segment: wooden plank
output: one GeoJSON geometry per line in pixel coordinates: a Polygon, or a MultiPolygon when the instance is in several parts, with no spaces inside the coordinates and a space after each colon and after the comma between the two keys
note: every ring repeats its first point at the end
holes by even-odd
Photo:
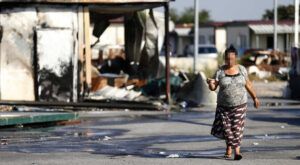
{"type": "Polygon", "coordinates": [[[84,61],[84,31],[83,14],[83,7],[80,6],[78,10],[78,45],[79,61],[81,65],[80,69],[80,73],[79,77],[80,81],[79,88],[80,86],[80,93],[83,93],[83,85],[85,80],[83,66],[82,68],[84,61]]]}
{"type": "Polygon", "coordinates": [[[80,45],[79,40],[79,31],[78,33],[79,27],[79,20],[78,22],[79,17],[78,16],[79,12],[79,8],[77,8],[77,14],[73,14],[73,26],[74,28],[73,32],[73,36],[75,44],[74,56],[72,57],[73,69],[73,87],[72,91],[73,95],[72,98],[72,102],[77,102],[78,100],[78,86],[79,88],[78,79],[79,78],[78,71],[79,67],[78,67],[80,55],[79,54],[80,49],[79,46],[80,45]]]}
{"type": "Polygon", "coordinates": [[[91,59],[90,36],[90,17],[88,5],[83,8],[84,22],[84,32],[85,50],[85,58],[84,56],[85,64],[85,81],[88,87],[91,87],[91,59]]]}
{"type": "Polygon", "coordinates": [[[45,110],[50,109],[56,108],[58,109],[71,110],[75,111],[84,109],[82,110],[89,111],[94,109],[92,108],[99,108],[120,109],[142,110],[160,110],[164,108],[159,105],[155,104],[155,102],[132,101],[127,101],[107,100],[87,100],[84,102],[74,103],[68,102],[70,103],[62,102],[42,102],[30,101],[32,102],[26,101],[0,101],[1,106],[2,105],[17,106],[26,106],[35,107],[39,109],[45,108],[45,110]]]}
{"type": "Polygon", "coordinates": [[[84,51],[83,53],[84,45],[84,33],[83,35],[84,30],[83,15],[83,7],[79,7],[78,12],[79,10],[78,15],[78,36],[79,48],[78,52],[79,50],[79,59],[82,63],[84,60],[84,53],[83,55],[84,51]]]}

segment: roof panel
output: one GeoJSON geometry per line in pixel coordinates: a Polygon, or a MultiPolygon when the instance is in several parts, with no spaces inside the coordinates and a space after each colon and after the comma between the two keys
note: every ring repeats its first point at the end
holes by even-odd
{"type": "MultiPolygon", "coordinates": [[[[274,26],[273,25],[261,24],[256,24],[252,25],[249,25],[249,28],[254,31],[255,34],[273,34],[274,30],[274,26]]],[[[294,26],[292,25],[285,24],[281,24],[280,26],[280,23],[277,27],[277,33],[293,33],[294,31],[294,26]]]]}

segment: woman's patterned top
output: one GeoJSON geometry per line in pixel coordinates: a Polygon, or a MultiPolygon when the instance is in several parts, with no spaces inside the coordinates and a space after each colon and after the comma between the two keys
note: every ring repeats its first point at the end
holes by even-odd
{"type": "Polygon", "coordinates": [[[234,75],[227,75],[224,70],[224,66],[220,67],[216,72],[213,78],[217,81],[219,82],[219,90],[217,98],[217,102],[218,106],[232,107],[247,103],[247,92],[245,87],[248,76],[247,71],[244,66],[240,65],[238,65],[239,71],[240,72],[234,75]]]}

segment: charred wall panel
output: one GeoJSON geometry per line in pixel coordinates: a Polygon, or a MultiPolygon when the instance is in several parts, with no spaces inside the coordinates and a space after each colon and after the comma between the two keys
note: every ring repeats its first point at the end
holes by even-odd
{"type": "Polygon", "coordinates": [[[72,87],[78,87],[73,84],[73,63],[78,62],[76,58],[77,41],[76,36],[78,28],[77,16],[78,10],[78,6],[54,5],[27,5],[23,7],[0,6],[0,25],[3,29],[3,36],[0,45],[0,84],[1,100],[23,100],[27,101],[42,100],[49,100],[70,101],[70,98],[73,94],[72,90],[75,91],[72,87]],[[42,91],[47,83],[52,84],[52,94],[50,98],[46,98],[42,91]],[[35,69],[34,64],[39,64],[35,69]],[[46,84],[43,80],[49,80],[46,84]]]}
{"type": "Polygon", "coordinates": [[[0,50],[0,82],[1,100],[22,100],[31,101],[35,99],[34,94],[34,85],[32,64],[33,58],[33,28],[38,24],[38,19],[35,8],[30,8],[22,9],[24,8],[5,9],[1,7],[0,10],[0,24],[3,29],[3,36],[1,41],[0,50]]]}
{"type": "Polygon", "coordinates": [[[38,29],[36,33],[37,33],[37,56],[39,69],[38,72],[38,93],[40,101],[70,101],[72,92],[73,69],[72,66],[72,57],[74,53],[73,36],[72,30],[68,29],[38,29]]]}

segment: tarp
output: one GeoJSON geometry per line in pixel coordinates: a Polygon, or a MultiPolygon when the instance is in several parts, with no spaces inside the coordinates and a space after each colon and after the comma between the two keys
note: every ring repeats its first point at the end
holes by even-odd
{"type": "Polygon", "coordinates": [[[145,78],[158,78],[163,76],[161,69],[159,61],[159,52],[161,51],[164,40],[165,33],[164,24],[164,19],[163,15],[155,13],[151,10],[147,10],[140,12],[134,13],[132,16],[128,15],[126,16],[125,27],[125,38],[126,42],[125,47],[126,55],[126,59],[131,66],[131,68],[138,67],[137,71],[140,77],[145,78]]]}
{"type": "Polygon", "coordinates": [[[139,63],[141,55],[141,53],[145,43],[145,27],[144,22],[142,19],[142,15],[144,15],[140,12],[136,12],[132,15],[126,15],[125,20],[125,42],[126,60],[130,62],[128,63],[139,63]]]}

